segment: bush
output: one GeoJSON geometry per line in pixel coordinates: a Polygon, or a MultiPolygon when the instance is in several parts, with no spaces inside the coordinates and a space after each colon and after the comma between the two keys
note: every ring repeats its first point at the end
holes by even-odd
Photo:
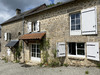
{"type": "Polygon", "coordinates": [[[51,67],[58,67],[59,66],[59,62],[53,61],[48,65],[51,67]]]}
{"type": "Polygon", "coordinates": [[[85,74],[89,74],[89,72],[87,71],[85,71],[85,74]]]}
{"type": "Polygon", "coordinates": [[[68,64],[64,64],[65,67],[68,67],[68,64]]]}
{"type": "Polygon", "coordinates": [[[4,63],[8,63],[8,60],[5,56],[2,60],[3,60],[6,62],[4,63]]]}
{"type": "Polygon", "coordinates": [[[39,66],[41,67],[45,64],[42,63],[40,63],[39,66]]]}
{"type": "Polygon", "coordinates": [[[100,64],[97,64],[97,67],[100,68],[100,64]]]}

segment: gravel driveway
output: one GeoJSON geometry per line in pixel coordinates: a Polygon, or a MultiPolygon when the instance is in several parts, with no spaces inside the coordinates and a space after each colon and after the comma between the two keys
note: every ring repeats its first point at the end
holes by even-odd
{"type": "Polygon", "coordinates": [[[88,67],[90,68],[82,67],[71,67],[73,66],[65,67],[64,66],[60,67],[52,68],[48,67],[42,68],[44,67],[34,66],[30,67],[30,66],[25,67],[25,65],[23,68],[23,64],[13,63],[9,63],[11,62],[6,63],[2,60],[0,60],[0,75],[85,75],[85,71],[88,71],[90,73],[86,75],[100,75],[100,69],[99,69],[95,67],[88,67]]]}

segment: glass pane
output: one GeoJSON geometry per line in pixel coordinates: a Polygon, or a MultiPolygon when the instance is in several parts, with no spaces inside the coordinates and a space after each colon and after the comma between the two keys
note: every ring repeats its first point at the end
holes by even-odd
{"type": "Polygon", "coordinates": [[[37,45],[37,48],[40,48],[40,45],[37,45]]]}
{"type": "Polygon", "coordinates": [[[71,30],[75,30],[75,26],[71,26],[71,30]]]}
{"type": "Polygon", "coordinates": [[[71,25],[75,24],[75,20],[71,20],[71,25]]]}
{"type": "Polygon", "coordinates": [[[80,19],[76,19],[76,24],[80,24],[80,19]]]}
{"type": "Polygon", "coordinates": [[[40,54],[36,54],[38,55],[36,56],[40,58],[41,57],[40,54]]]}
{"type": "Polygon", "coordinates": [[[36,45],[32,45],[32,48],[36,48],[36,45]]]}
{"type": "Polygon", "coordinates": [[[36,57],[36,53],[33,53],[33,57],[36,57]]]}
{"type": "Polygon", "coordinates": [[[69,54],[74,55],[76,55],[76,44],[74,43],[69,43],[69,54]]]}
{"type": "Polygon", "coordinates": [[[40,53],[40,49],[37,49],[37,53],[40,53]]]}
{"type": "Polygon", "coordinates": [[[75,19],[75,14],[72,14],[71,17],[71,19],[75,19]]]}
{"type": "Polygon", "coordinates": [[[80,13],[77,13],[76,16],[76,18],[80,18],[80,13]]]}
{"type": "Polygon", "coordinates": [[[33,49],[33,52],[36,52],[36,49],[33,49]]]}
{"type": "Polygon", "coordinates": [[[76,30],[80,30],[80,25],[76,25],[76,30]]]}
{"type": "Polygon", "coordinates": [[[84,43],[77,43],[77,48],[84,48],[84,43]]]}
{"type": "Polygon", "coordinates": [[[85,55],[84,50],[78,49],[77,52],[78,55],[85,55]]]}

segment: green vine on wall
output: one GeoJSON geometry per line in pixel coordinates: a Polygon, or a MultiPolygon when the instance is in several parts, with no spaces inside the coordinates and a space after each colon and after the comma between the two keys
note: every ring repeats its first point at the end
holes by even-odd
{"type": "Polygon", "coordinates": [[[15,59],[17,63],[18,59],[20,59],[22,48],[22,42],[20,42],[18,47],[16,47],[15,54],[15,59]]]}
{"type": "Polygon", "coordinates": [[[50,42],[49,44],[50,39],[45,40],[47,39],[43,39],[43,41],[41,45],[42,54],[43,60],[43,64],[48,63],[48,56],[49,58],[48,50],[50,47],[50,42]]]}

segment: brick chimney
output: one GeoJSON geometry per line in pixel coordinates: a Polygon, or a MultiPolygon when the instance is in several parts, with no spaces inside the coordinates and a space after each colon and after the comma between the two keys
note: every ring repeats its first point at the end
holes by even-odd
{"type": "Polygon", "coordinates": [[[21,13],[21,9],[18,9],[17,7],[16,11],[16,15],[22,14],[21,13]]]}

